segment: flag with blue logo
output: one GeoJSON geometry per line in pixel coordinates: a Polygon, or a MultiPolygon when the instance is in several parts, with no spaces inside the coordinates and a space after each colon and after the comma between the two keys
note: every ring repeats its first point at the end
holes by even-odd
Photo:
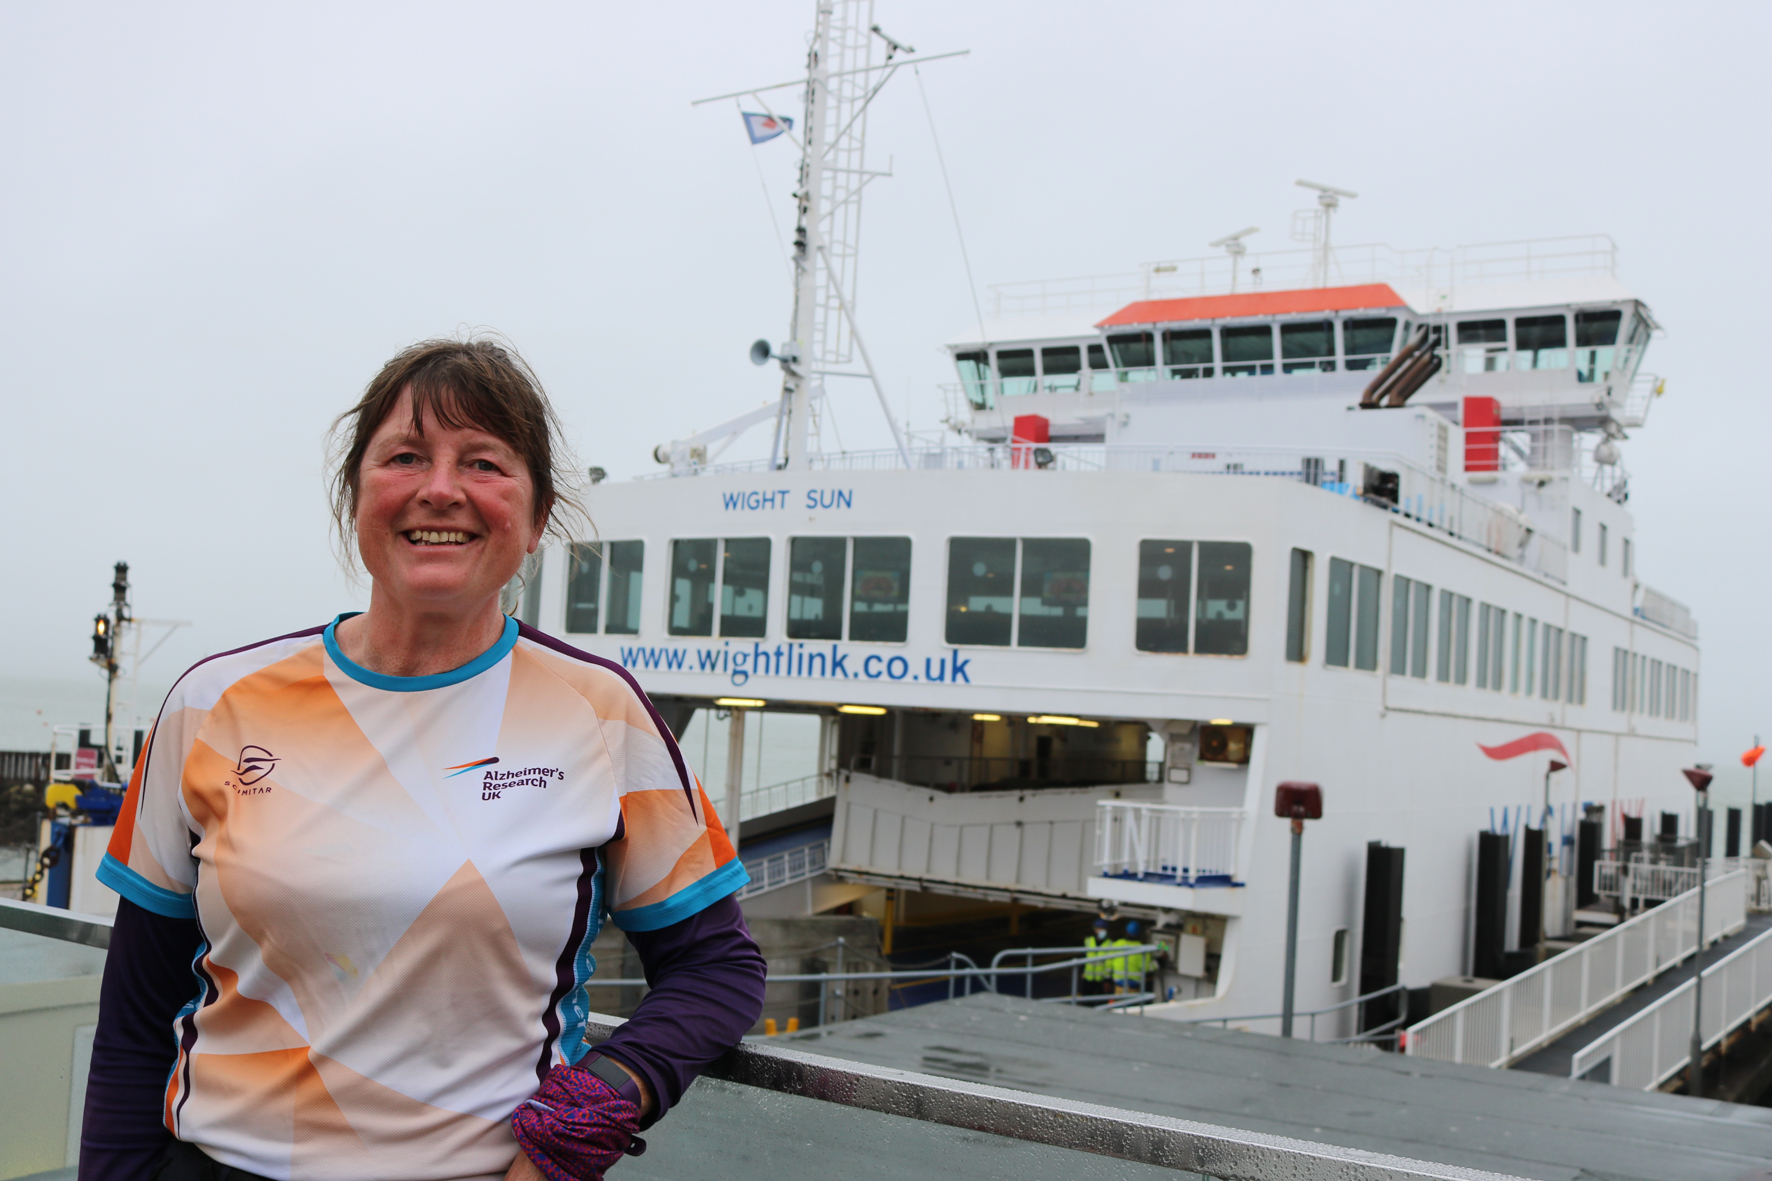
{"type": "Polygon", "coordinates": [[[793,121],[789,117],[741,111],[750,140],[755,145],[772,139],[792,129],[793,121]]]}

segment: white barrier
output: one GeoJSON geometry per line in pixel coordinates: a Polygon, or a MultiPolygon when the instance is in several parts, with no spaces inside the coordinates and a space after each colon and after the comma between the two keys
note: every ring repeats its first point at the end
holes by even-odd
{"type": "MultiPolygon", "coordinates": [[[[1420,1022],[1406,1031],[1406,1053],[1430,1059],[1502,1067],[1541,1047],[1693,952],[1696,942],[1698,891],[1692,890],[1420,1022]]],[[[1706,900],[1706,942],[1744,927],[1750,875],[1738,870],[1709,882],[1706,900]]]]}
{"type": "MultiPolygon", "coordinates": [[[[1693,981],[1686,982],[1577,1052],[1572,1059],[1571,1076],[1650,1091],[1682,1070],[1689,1061],[1693,1016],[1692,1007],[1693,981]]],[[[1772,933],[1771,929],[1703,971],[1701,1043],[1707,1050],[1772,1002],[1772,933]]]]}
{"type": "Polygon", "coordinates": [[[1240,881],[1236,862],[1239,831],[1245,815],[1244,809],[1190,807],[1122,801],[1098,802],[1096,873],[1103,876],[1131,878],[1142,881],[1158,880],[1178,884],[1233,884],[1240,881]]]}

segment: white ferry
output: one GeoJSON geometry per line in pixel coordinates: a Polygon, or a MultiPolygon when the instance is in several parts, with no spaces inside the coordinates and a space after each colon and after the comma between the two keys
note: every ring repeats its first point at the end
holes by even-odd
{"type": "Polygon", "coordinates": [[[783,367],[781,402],[659,448],[666,473],[591,490],[599,538],[543,553],[518,610],[542,628],[631,669],[680,733],[700,711],[812,715],[818,732],[816,774],[784,793],[744,779],[744,725],[730,726],[724,780],[730,822],[833,796],[828,845],[804,851],[796,889],[752,889],[746,907],[802,913],[860,900],[877,910],[946,895],[1155,918],[1175,949],[1174,998],[1147,1012],[1184,1019],[1277,1011],[1281,994],[1290,826],[1272,811],[1280,782],[1319,783],[1325,807],[1305,835],[1297,1008],[1321,1009],[1391,983],[1417,987],[1482,966],[1472,925],[1479,834],[1543,821],[1563,840],[1549,908],[1551,936],[1571,928],[1580,819],[1608,846],[1670,823],[1689,836],[1699,665],[1695,626],[1684,608],[1642,583],[1623,447],[1663,387],[1642,365],[1657,321],[1617,274],[1616,248],[1604,237],[1445,250],[1331,247],[1328,224],[1345,192],[1318,185],[1309,250],[1221,255],[1146,265],[1131,275],[996,287],[994,313],[946,342],[956,368],[946,432],[873,452],[822,449],[817,421],[829,374],[873,375],[853,311],[867,102],[912,52],[873,29],[870,3],[821,0],[806,81],[745,96],[763,114],[797,91],[791,135],[801,150],[794,315],[785,343],[755,350],[783,367]],[[718,464],[717,451],[748,427],[775,431],[770,460],[718,464]]]}

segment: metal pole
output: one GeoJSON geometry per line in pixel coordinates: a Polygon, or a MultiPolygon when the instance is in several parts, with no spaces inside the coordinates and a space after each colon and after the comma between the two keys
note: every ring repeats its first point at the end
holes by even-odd
{"type": "Polygon", "coordinates": [[[1544,801],[1541,816],[1541,859],[1539,888],[1540,900],[1540,910],[1535,962],[1542,963],[1546,957],[1546,935],[1548,908],[1548,861],[1550,853],[1548,820],[1549,816],[1549,789],[1552,770],[1548,765],[1544,778],[1544,801]]]}
{"type": "Polygon", "coordinates": [[[1293,1017],[1294,1005],[1301,857],[1304,823],[1301,817],[1291,819],[1291,854],[1282,1014],[1281,1037],[1291,1038],[1293,1034],[1293,1017]]]}
{"type": "Polygon", "coordinates": [[[725,825],[728,837],[735,851],[739,848],[741,824],[740,816],[746,720],[747,712],[744,708],[734,707],[730,709],[726,778],[726,810],[725,825]]]}
{"type": "MultiPolygon", "coordinates": [[[[1705,947],[1706,855],[1705,843],[1701,838],[1698,849],[1698,867],[1699,885],[1696,947],[1694,952],[1693,1029],[1689,1048],[1688,1093],[1694,1097],[1703,1097],[1702,1064],[1702,995],[1703,961],[1705,947]]],[[[1702,835],[1708,808],[1708,792],[1701,791],[1697,793],[1698,802],[1699,828],[1702,835]]]]}

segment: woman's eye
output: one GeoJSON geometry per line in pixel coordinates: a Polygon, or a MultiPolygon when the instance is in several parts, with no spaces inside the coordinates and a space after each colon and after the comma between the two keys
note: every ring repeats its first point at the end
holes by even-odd
{"type": "Polygon", "coordinates": [[[497,464],[490,460],[483,459],[474,461],[473,466],[475,470],[486,472],[497,472],[500,470],[497,464]]]}
{"type": "Polygon", "coordinates": [[[419,457],[413,453],[408,452],[395,455],[391,460],[392,464],[409,466],[419,462],[419,457]]]}

